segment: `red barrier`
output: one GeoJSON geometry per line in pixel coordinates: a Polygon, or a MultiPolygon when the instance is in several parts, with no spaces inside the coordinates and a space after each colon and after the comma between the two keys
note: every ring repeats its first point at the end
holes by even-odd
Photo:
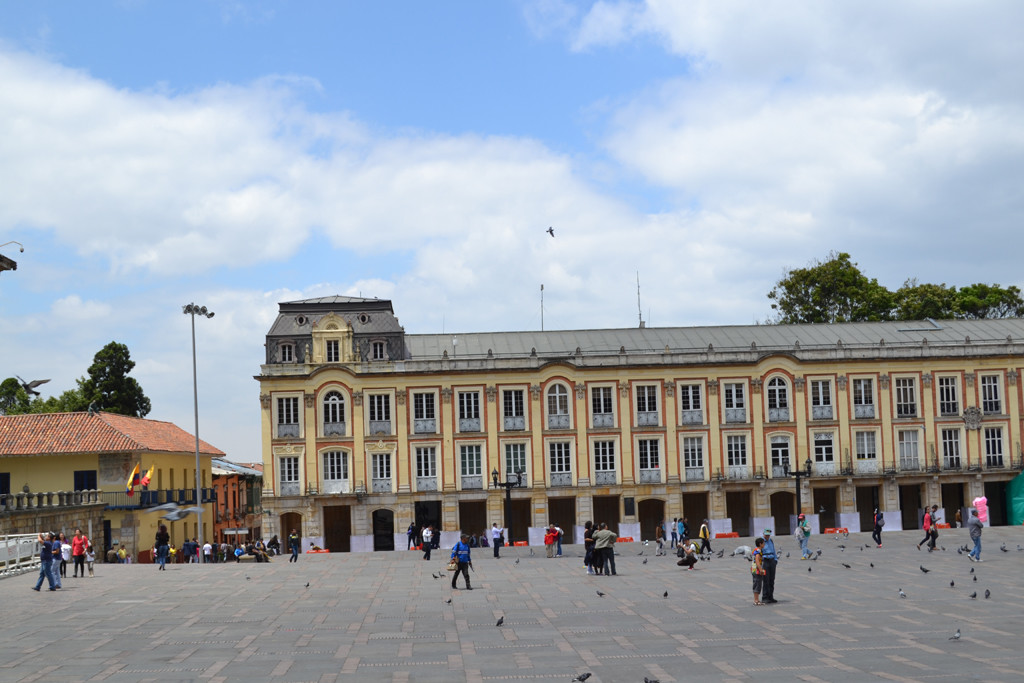
{"type": "Polygon", "coordinates": [[[513,543],[513,545],[517,547],[528,546],[528,542],[524,541],[518,541],[513,543]]]}
{"type": "Polygon", "coordinates": [[[634,542],[634,538],[632,537],[619,537],[616,542],[623,543],[630,543],[634,542]]]}
{"type": "Polygon", "coordinates": [[[833,534],[848,533],[848,528],[843,527],[839,528],[825,528],[822,534],[833,534]]]}
{"type": "Polygon", "coordinates": [[[715,538],[739,538],[739,534],[736,532],[719,532],[721,533],[716,533],[715,538]]]}

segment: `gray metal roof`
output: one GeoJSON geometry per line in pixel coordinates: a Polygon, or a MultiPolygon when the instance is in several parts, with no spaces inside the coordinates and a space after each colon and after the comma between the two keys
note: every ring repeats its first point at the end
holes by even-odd
{"type": "Polygon", "coordinates": [[[213,474],[235,474],[262,477],[262,472],[258,470],[221,458],[212,458],[212,468],[213,474]]]}
{"type": "Polygon", "coordinates": [[[1017,343],[1024,341],[1024,319],[1000,319],[996,320],[940,320],[823,324],[726,326],[505,332],[405,335],[406,347],[413,360],[440,358],[446,350],[450,357],[487,356],[489,350],[497,357],[529,356],[534,348],[539,356],[573,355],[578,347],[583,354],[617,353],[622,348],[628,353],[638,352],[689,351],[705,350],[712,345],[715,351],[750,350],[754,344],[759,351],[804,349],[842,346],[853,347],[929,345],[964,345],[968,340],[972,343],[1006,342],[1008,338],[1017,343]]]}

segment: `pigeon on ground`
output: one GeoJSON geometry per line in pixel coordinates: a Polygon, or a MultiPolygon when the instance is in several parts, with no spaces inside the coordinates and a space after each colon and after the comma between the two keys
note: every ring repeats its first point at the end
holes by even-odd
{"type": "Polygon", "coordinates": [[[638,552],[638,556],[642,556],[643,554],[643,550],[641,550],[639,554],[638,552]]]}
{"type": "Polygon", "coordinates": [[[874,568],[874,564],[873,563],[869,563],[871,568],[874,568]]]}
{"type": "Polygon", "coordinates": [[[788,551],[785,556],[788,559],[790,557],[790,553],[788,551]]]}
{"type": "Polygon", "coordinates": [[[989,599],[991,594],[989,590],[987,588],[984,595],[985,599],[989,599]]]}
{"type": "Polygon", "coordinates": [[[977,582],[977,576],[973,576],[972,578],[973,582],[977,582]]]}
{"type": "Polygon", "coordinates": [[[518,559],[517,557],[513,565],[518,565],[520,561],[519,557],[518,559]]]}
{"type": "Polygon", "coordinates": [[[435,580],[440,578],[440,576],[436,573],[432,573],[432,575],[435,580]]]}
{"type": "Polygon", "coordinates": [[[1009,552],[1004,542],[1000,547],[1000,550],[1003,552],[1009,552]]]}
{"type": "Polygon", "coordinates": [[[305,585],[305,588],[309,588],[310,584],[308,581],[305,585]]]}
{"type": "Polygon", "coordinates": [[[250,576],[246,576],[245,579],[247,580],[251,580],[251,577],[250,576]]]}
{"type": "Polygon", "coordinates": [[[604,597],[605,595],[605,593],[604,593],[599,590],[595,593],[600,597],[604,597]]]}
{"type": "Polygon", "coordinates": [[[951,640],[959,640],[961,637],[961,633],[959,627],[956,632],[948,639],[951,640]]]}
{"type": "Polygon", "coordinates": [[[723,556],[725,551],[722,549],[717,554],[717,556],[720,560],[723,556]]]}
{"type": "Polygon", "coordinates": [[[535,555],[533,548],[530,548],[530,552],[529,553],[531,557],[535,555]]]}
{"type": "Polygon", "coordinates": [[[812,569],[809,565],[808,568],[808,572],[811,573],[812,569]]]}
{"type": "Polygon", "coordinates": [[[843,544],[838,544],[840,545],[836,546],[842,550],[845,550],[846,546],[843,544]]]}
{"type": "Polygon", "coordinates": [[[976,599],[977,595],[977,594],[976,590],[975,592],[972,592],[969,597],[972,599],[976,599]]]}
{"type": "Polygon", "coordinates": [[[954,580],[951,580],[950,585],[951,588],[956,586],[954,580]]]}
{"type": "Polygon", "coordinates": [[[651,679],[647,677],[644,677],[644,683],[659,683],[661,682],[657,679],[651,679]]]}
{"type": "Polygon", "coordinates": [[[947,549],[943,546],[940,546],[941,550],[941,551],[945,552],[946,550],[947,549]]]}
{"type": "Polygon", "coordinates": [[[963,553],[963,549],[958,547],[957,549],[957,553],[960,555],[964,554],[963,553]]]}
{"type": "Polygon", "coordinates": [[[648,563],[648,559],[646,558],[645,557],[642,563],[642,564],[646,565],[648,563]]]}
{"type": "Polygon", "coordinates": [[[851,569],[851,565],[845,563],[841,563],[842,565],[843,566],[848,569],[851,569]]]}
{"type": "Polygon", "coordinates": [[[822,553],[822,552],[821,548],[817,548],[816,551],[816,556],[820,556],[822,553]]]}
{"type": "Polygon", "coordinates": [[[668,591],[666,590],[663,595],[663,598],[667,598],[668,596],[668,591]]]}
{"type": "Polygon", "coordinates": [[[573,682],[583,682],[589,679],[593,675],[589,672],[585,672],[574,677],[573,682]]]}
{"type": "Polygon", "coordinates": [[[907,597],[904,591],[903,591],[902,588],[898,589],[898,593],[900,597],[901,598],[905,598],[907,597]]]}
{"type": "Polygon", "coordinates": [[[496,623],[496,627],[500,627],[503,625],[504,621],[504,616],[500,617],[496,623]]]}
{"type": "Polygon", "coordinates": [[[926,568],[922,567],[924,566],[922,565],[918,567],[920,568],[920,570],[924,573],[928,573],[930,570],[926,568]]]}
{"type": "Polygon", "coordinates": [[[649,545],[649,540],[644,540],[643,542],[643,546],[646,547],[649,545]]]}
{"type": "Polygon", "coordinates": [[[973,575],[975,571],[975,568],[973,567],[972,566],[969,573],[973,575]]]}

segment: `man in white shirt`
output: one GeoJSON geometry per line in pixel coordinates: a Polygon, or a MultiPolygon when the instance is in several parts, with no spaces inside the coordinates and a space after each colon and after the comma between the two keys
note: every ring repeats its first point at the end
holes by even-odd
{"type": "Polygon", "coordinates": [[[491,530],[493,553],[493,555],[496,559],[500,557],[499,551],[505,540],[504,529],[499,527],[497,523],[493,523],[491,530]]]}
{"type": "Polygon", "coordinates": [[[205,563],[210,563],[212,558],[212,545],[208,540],[203,546],[203,554],[205,563]]]}

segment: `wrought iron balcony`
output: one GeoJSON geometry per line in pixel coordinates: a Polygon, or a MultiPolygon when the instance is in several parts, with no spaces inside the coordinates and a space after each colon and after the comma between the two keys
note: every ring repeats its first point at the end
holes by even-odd
{"type": "Polygon", "coordinates": [[[300,430],[299,429],[299,424],[295,423],[291,424],[277,424],[277,438],[295,438],[299,437],[300,430]]]}
{"type": "Polygon", "coordinates": [[[607,428],[614,427],[614,414],[610,413],[593,414],[593,424],[594,428],[607,428]]]}
{"type": "Polygon", "coordinates": [[[483,479],[482,475],[475,475],[471,476],[461,476],[461,486],[463,490],[482,489],[483,487],[483,479]]]}
{"type": "Polygon", "coordinates": [[[789,407],[780,407],[778,408],[768,408],[768,418],[769,422],[785,422],[790,420],[789,407]]]}
{"type": "Polygon", "coordinates": [[[437,477],[421,477],[417,476],[416,481],[416,491],[437,491],[438,489],[437,477]]]}
{"type": "Polygon", "coordinates": [[[750,465],[730,465],[727,469],[728,478],[734,480],[747,480],[752,478],[752,471],[750,465]]]}
{"type": "Polygon", "coordinates": [[[392,478],[372,478],[371,489],[373,493],[390,493],[392,490],[392,478]]]}
{"type": "Polygon", "coordinates": [[[854,415],[855,419],[873,419],[875,416],[875,405],[854,405],[854,415]]]}
{"type": "Polygon", "coordinates": [[[281,482],[278,494],[280,496],[296,496],[301,495],[301,487],[299,482],[281,482]]]}
{"type": "Polygon", "coordinates": [[[921,471],[921,463],[917,457],[899,457],[899,467],[900,471],[908,472],[909,471],[921,471]]]}
{"type": "Polygon", "coordinates": [[[481,422],[479,417],[475,418],[459,418],[459,432],[481,432],[481,422]]]}
{"type": "Polygon", "coordinates": [[[503,419],[503,429],[506,431],[520,431],[525,430],[525,416],[505,416],[503,419]]]}
{"type": "Polygon", "coordinates": [[[681,424],[688,425],[703,425],[703,410],[683,410],[681,413],[681,424]]]}
{"type": "Polygon", "coordinates": [[[321,489],[324,494],[347,494],[351,492],[351,483],[347,478],[342,480],[323,480],[321,489]]]}
{"type": "Polygon", "coordinates": [[[962,462],[960,456],[952,457],[943,457],[943,470],[958,470],[962,469],[962,462]]]}
{"type": "Polygon", "coordinates": [[[611,471],[595,471],[595,484],[600,485],[615,485],[617,482],[617,472],[613,470],[611,471]]]}
{"type": "Polygon", "coordinates": [[[771,470],[771,474],[772,478],[784,478],[788,476],[788,468],[784,465],[772,465],[771,470]]]}
{"type": "Polygon", "coordinates": [[[813,466],[814,473],[820,476],[835,476],[837,473],[837,466],[835,462],[815,462],[813,466]]]}
{"type": "Polygon", "coordinates": [[[369,420],[369,433],[372,435],[390,435],[392,432],[390,420],[369,420]]]}
{"type": "Polygon", "coordinates": [[[548,415],[548,429],[570,429],[570,415],[548,415]]]}
{"type": "Polygon", "coordinates": [[[725,408],[725,419],[726,423],[745,423],[747,419],[746,414],[746,408],[725,408]]]}
{"type": "Polygon", "coordinates": [[[551,487],[565,487],[572,486],[572,472],[563,472],[561,473],[553,473],[550,475],[551,487]]]}
{"type": "Polygon", "coordinates": [[[821,405],[817,406],[812,406],[812,420],[829,420],[833,419],[833,407],[830,405],[821,405]]]}
{"type": "Polygon", "coordinates": [[[661,483],[661,469],[641,469],[639,472],[639,481],[642,483],[661,483]]]}
{"type": "Polygon", "coordinates": [[[436,418],[423,418],[414,420],[414,433],[419,434],[432,434],[436,433],[436,418]]]}
{"type": "Polygon", "coordinates": [[[659,426],[659,412],[652,412],[646,411],[644,412],[638,412],[637,417],[637,422],[638,426],[659,426]]]}
{"type": "Polygon", "coordinates": [[[880,470],[879,462],[875,459],[857,459],[854,465],[854,472],[857,474],[878,474],[880,470]]]}
{"type": "Polygon", "coordinates": [[[685,479],[687,482],[704,481],[705,477],[705,472],[704,467],[685,467],[685,479]]]}
{"type": "Polygon", "coordinates": [[[324,436],[346,436],[346,422],[324,422],[324,436]]]}

